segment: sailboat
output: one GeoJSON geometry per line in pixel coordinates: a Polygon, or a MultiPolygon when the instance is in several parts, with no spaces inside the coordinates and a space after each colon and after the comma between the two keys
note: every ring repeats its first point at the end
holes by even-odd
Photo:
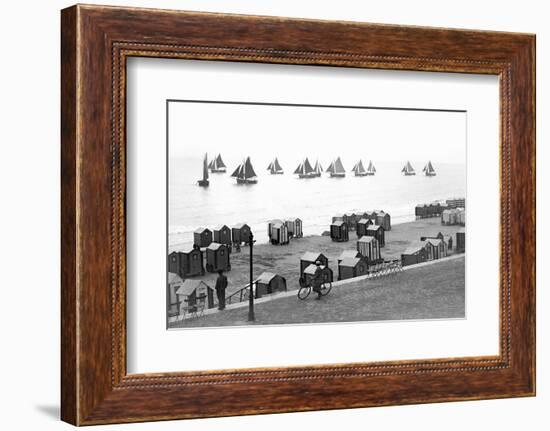
{"type": "Polygon", "coordinates": [[[430,160],[424,167],[423,170],[424,175],[427,176],[435,176],[436,174],[436,172],[430,160]]]}
{"type": "Polygon", "coordinates": [[[372,164],[372,160],[370,160],[367,168],[366,175],[372,176],[375,175],[376,171],[376,169],[373,163],[372,164]]]}
{"type": "Polygon", "coordinates": [[[407,162],[402,169],[401,173],[402,172],[405,176],[417,175],[416,174],[413,167],[412,166],[408,160],[407,162]]]}
{"type": "Polygon", "coordinates": [[[231,176],[236,178],[237,184],[255,184],[258,182],[256,174],[251,163],[250,157],[247,157],[236,169],[231,176]]]}
{"type": "Polygon", "coordinates": [[[208,167],[212,173],[225,173],[226,171],[226,166],[223,161],[220,154],[219,154],[209,163],[208,167]]]}
{"type": "Polygon", "coordinates": [[[312,178],[317,176],[307,157],[298,165],[298,166],[294,172],[294,174],[296,174],[301,178],[312,178]]]}
{"type": "Polygon", "coordinates": [[[313,170],[316,177],[320,177],[322,172],[323,172],[323,169],[321,165],[317,159],[316,161],[313,170]]]}
{"type": "Polygon", "coordinates": [[[366,171],[362,162],[362,160],[359,160],[354,166],[352,169],[352,172],[354,172],[354,175],[359,177],[368,175],[367,174],[367,171],[366,171]]]}
{"type": "Polygon", "coordinates": [[[274,175],[279,174],[283,174],[284,172],[277,158],[275,158],[269,165],[267,169],[269,172],[270,170],[270,174],[274,175]]]}
{"type": "Polygon", "coordinates": [[[341,177],[339,178],[345,177],[345,170],[341,160],[339,156],[337,159],[333,161],[327,169],[326,171],[330,174],[330,177],[341,177]]]}
{"type": "Polygon", "coordinates": [[[209,182],[208,177],[209,179],[208,170],[208,165],[207,154],[205,154],[203,161],[203,178],[197,182],[199,186],[203,187],[207,187],[209,186],[209,182]]]}

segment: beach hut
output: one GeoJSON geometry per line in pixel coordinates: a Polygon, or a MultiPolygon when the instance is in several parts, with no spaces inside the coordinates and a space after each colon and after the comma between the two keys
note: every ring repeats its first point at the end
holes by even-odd
{"type": "Polygon", "coordinates": [[[460,253],[466,252],[465,251],[465,230],[466,229],[462,228],[456,233],[456,251],[460,253]]]}
{"type": "Polygon", "coordinates": [[[271,225],[271,243],[275,245],[282,245],[289,244],[289,239],[288,228],[286,224],[282,222],[276,222],[271,225]]]}
{"type": "Polygon", "coordinates": [[[317,262],[319,262],[323,266],[328,266],[328,259],[325,255],[321,253],[311,252],[307,252],[301,257],[300,264],[300,276],[302,276],[306,267],[317,262]]]}
{"type": "Polygon", "coordinates": [[[401,256],[401,262],[402,266],[412,265],[428,261],[428,247],[431,247],[424,241],[416,241],[409,246],[404,252],[401,256]]]}
{"type": "Polygon", "coordinates": [[[206,249],[206,270],[212,273],[216,272],[220,270],[227,271],[231,270],[229,248],[224,244],[215,243],[211,243],[206,249]]]}
{"type": "Polygon", "coordinates": [[[321,275],[321,280],[324,282],[333,282],[333,272],[329,267],[324,265],[320,265],[310,264],[304,269],[303,274],[305,285],[311,285],[312,280],[317,276],[319,270],[321,275]]]}
{"type": "Polygon", "coordinates": [[[382,226],[385,231],[390,231],[391,229],[391,218],[390,214],[383,211],[378,211],[376,217],[376,219],[375,224],[381,226],[382,226]]]}
{"type": "Polygon", "coordinates": [[[460,226],[465,226],[466,222],[466,213],[464,208],[459,208],[455,211],[457,211],[457,224],[462,225],[460,226]]]}
{"type": "Polygon", "coordinates": [[[288,229],[288,233],[290,237],[297,238],[302,238],[303,236],[303,224],[301,219],[299,218],[291,218],[284,221],[288,229]]]}
{"type": "Polygon", "coordinates": [[[344,259],[339,263],[338,268],[339,273],[338,280],[343,280],[364,275],[368,273],[368,264],[364,258],[359,257],[351,258],[349,257],[344,259]]]}
{"type": "Polygon", "coordinates": [[[354,231],[356,228],[357,223],[361,218],[362,215],[360,214],[352,213],[350,214],[349,214],[347,222],[348,226],[348,231],[354,231]]]}
{"type": "Polygon", "coordinates": [[[382,226],[376,225],[370,225],[367,227],[366,234],[368,236],[372,236],[376,238],[378,240],[380,247],[384,247],[385,245],[385,234],[384,229],[382,226]]]}
{"type": "Polygon", "coordinates": [[[190,307],[196,306],[200,304],[203,304],[205,308],[213,308],[216,306],[214,290],[203,281],[202,280],[186,279],[175,293],[179,298],[180,303],[184,304],[190,307]]]}
{"type": "Polygon", "coordinates": [[[201,227],[201,228],[196,229],[194,232],[194,245],[195,245],[202,248],[204,247],[208,247],[212,241],[212,232],[210,229],[201,227]]]}
{"type": "Polygon", "coordinates": [[[267,226],[267,231],[268,237],[271,241],[272,230],[272,226],[276,223],[283,223],[282,220],[277,219],[273,219],[273,220],[268,221],[267,226]]]}
{"type": "Polygon", "coordinates": [[[231,251],[232,238],[231,237],[231,229],[226,225],[220,225],[213,228],[213,242],[227,245],[231,251]]]}
{"type": "Polygon", "coordinates": [[[345,242],[349,240],[349,236],[348,227],[347,223],[342,221],[338,221],[331,224],[330,229],[330,234],[332,241],[341,242],[345,242]]]}
{"type": "Polygon", "coordinates": [[[442,239],[438,238],[427,238],[426,243],[430,246],[428,249],[428,260],[435,260],[443,258],[447,255],[447,249],[446,245],[442,239]]]}
{"type": "Polygon", "coordinates": [[[181,252],[173,252],[169,254],[168,270],[179,275],[181,277],[189,277],[204,274],[203,257],[202,251],[197,247],[193,247],[192,249],[181,252]]]}
{"type": "Polygon", "coordinates": [[[256,280],[256,286],[255,293],[256,299],[264,295],[273,293],[286,291],[287,289],[286,279],[280,275],[274,273],[268,272],[263,272],[256,280]]]}
{"type": "Polygon", "coordinates": [[[357,242],[357,250],[360,255],[364,257],[369,264],[374,264],[382,262],[380,247],[378,240],[373,236],[364,235],[357,242]]]}
{"type": "Polygon", "coordinates": [[[361,256],[359,252],[356,250],[344,250],[340,255],[338,258],[338,263],[347,258],[354,258],[359,257],[361,256]]]}
{"type": "Polygon", "coordinates": [[[181,302],[176,292],[182,285],[184,281],[178,274],[173,272],[168,272],[167,290],[168,312],[169,316],[177,316],[180,312],[180,306],[181,302]]]}
{"type": "Polygon", "coordinates": [[[441,212],[441,220],[442,224],[447,225],[455,225],[457,224],[457,220],[458,210],[456,209],[447,209],[441,212]]]}
{"type": "Polygon", "coordinates": [[[233,243],[239,245],[243,243],[248,244],[250,240],[251,228],[245,223],[241,223],[232,227],[232,237],[233,243]]]}
{"type": "Polygon", "coordinates": [[[371,219],[365,218],[361,218],[357,223],[356,231],[357,235],[358,238],[362,238],[361,237],[366,235],[366,233],[368,226],[374,224],[374,223],[371,219]]]}

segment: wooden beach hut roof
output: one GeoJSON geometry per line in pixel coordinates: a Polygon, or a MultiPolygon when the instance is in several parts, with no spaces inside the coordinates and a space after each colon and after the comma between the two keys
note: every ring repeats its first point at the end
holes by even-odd
{"type": "Polygon", "coordinates": [[[203,227],[199,227],[201,228],[197,228],[194,232],[195,233],[199,233],[199,234],[204,232],[205,231],[206,231],[210,229],[203,227]]]}
{"type": "Polygon", "coordinates": [[[325,256],[321,253],[317,252],[306,252],[302,255],[301,260],[308,261],[316,262],[320,256],[325,256]]]}
{"type": "Polygon", "coordinates": [[[443,241],[439,238],[428,238],[427,237],[426,242],[429,243],[434,246],[439,246],[442,242],[443,241]]]}
{"type": "Polygon", "coordinates": [[[180,287],[176,292],[177,295],[187,295],[187,296],[193,293],[196,289],[202,285],[203,285],[207,288],[210,288],[207,284],[200,280],[186,279],[180,287]]]}
{"type": "Polygon", "coordinates": [[[229,227],[227,225],[223,224],[219,225],[216,226],[212,229],[218,231],[223,229],[225,228],[228,228],[229,230],[229,227]]]}
{"type": "Polygon", "coordinates": [[[367,226],[367,230],[376,231],[383,227],[382,226],[374,224],[370,224],[372,225],[367,226]]]}
{"type": "Polygon", "coordinates": [[[183,283],[183,279],[177,274],[172,272],[169,272],[168,275],[168,282],[169,284],[178,283],[178,282],[183,283]]]}
{"type": "Polygon", "coordinates": [[[376,237],[372,236],[365,235],[363,236],[357,240],[358,242],[365,243],[369,243],[376,240],[376,237]]]}
{"type": "Polygon", "coordinates": [[[338,220],[336,221],[335,221],[331,224],[337,226],[341,226],[345,224],[344,221],[338,220]]]}
{"type": "Polygon", "coordinates": [[[249,226],[245,223],[238,223],[234,225],[233,228],[240,229],[246,226],[247,227],[249,226]]]}
{"type": "Polygon", "coordinates": [[[310,264],[305,268],[304,273],[307,274],[311,275],[315,275],[316,272],[318,267],[321,269],[323,269],[326,267],[322,265],[320,265],[318,266],[314,264],[310,264]]]}
{"type": "Polygon", "coordinates": [[[259,282],[264,284],[268,284],[272,281],[271,280],[277,276],[277,274],[270,272],[266,271],[264,272],[254,281],[259,282]]]}
{"type": "Polygon", "coordinates": [[[405,250],[403,254],[408,255],[414,254],[425,248],[427,242],[423,241],[416,241],[412,243],[411,243],[407,249],[405,250]]]}
{"type": "Polygon", "coordinates": [[[339,265],[341,266],[354,267],[358,264],[360,263],[361,259],[356,257],[347,257],[341,261],[339,265]]]}
{"type": "Polygon", "coordinates": [[[348,258],[356,258],[358,254],[358,251],[354,250],[344,250],[339,257],[339,260],[343,261],[344,260],[348,258]]]}
{"type": "Polygon", "coordinates": [[[223,244],[212,242],[211,244],[207,246],[207,249],[212,250],[217,250],[223,246],[226,246],[223,244]]]}

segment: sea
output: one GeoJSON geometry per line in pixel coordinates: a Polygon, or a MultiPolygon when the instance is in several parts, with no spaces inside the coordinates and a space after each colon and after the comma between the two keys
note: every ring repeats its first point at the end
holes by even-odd
{"type": "MultiPolygon", "coordinates": [[[[210,173],[210,186],[206,188],[197,186],[197,180],[202,177],[202,160],[193,158],[173,158],[169,159],[168,194],[168,239],[169,251],[188,249],[193,245],[193,231],[201,226],[210,228],[224,224],[230,226],[243,222],[250,225],[258,243],[268,243],[267,224],[268,220],[296,217],[302,218],[304,235],[318,235],[328,230],[333,216],[341,213],[374,210],[383,210],[391,215],[392,225],[415,220],[415,206],[419,203],[424,203],[456,197],[466,197],[466,164],[438,163],[432,160],[437,175],[433,177],[422,176],[422,169],[427,161],[411,162],[416,171],[416,176],[405,176],[400,172],[405,162],[374,162],[377,171],[375,176],[356,177],[350,171],[355,161],[343,160],[346,171],[346,178],[331,178],[324,172],[320,178],[300,179],[292,173],[301,160],[292,158],[279,160],[285,172],[281,175],[270,175],[266,169],[270,160],[252,161],[259,183],[251,185],[238,185],[230,175],[238,163],[228,164],[227,173],[210,173]]],[[[368,166],[368,160],[363,160],[364,166],[368,166]]]]}

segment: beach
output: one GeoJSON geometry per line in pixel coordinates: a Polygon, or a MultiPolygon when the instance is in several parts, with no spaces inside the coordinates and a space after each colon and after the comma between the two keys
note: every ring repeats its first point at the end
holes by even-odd
{"type": "MultiPolygon", "coordinates": [[[[338,258],[344,250],[355,250],[357,236],[355,232],[351,230],[349,242],[333,242],[328,236],[312,235],[301,238],[292,239],[288,245],[256,244],[253,250],[253,273],[255,278],[265,271],[276,273],[286,278],[288,291],[298,289],[300,273],[299,268],[301,256],[307,251],[323,253],[329,260],[329,267],[333,270],[335,281],[338,275],[338,258]]],[[[391,230],[385,232],[385,247],[381,248],[382,258],[386,260],[400,259],[401,255],[412,242],[420,240],[420,236],[436,236],[440,231],[444,236],[452,235],[454,241],[456,232],[461,228],[457,225],[442,225],[439,217],[422,219],[393,226],[391,230]]],[[[248,246],[243,246],[240,253],[233,251],[231,255],[231,270],[225,273],[228,279],[228,286],[226,296],[238,291],[249,283],[250,258],[248,246]]],[[[211,287],[215,286],[217,273],[207,273],[203,276],[191,277],[202,280],[211,287]]],[[[460,271],[465,272],[463,263],[460,271]]],[[[438,271],[435,269],[428,269],[427,271],[438,271]]],[[[454,249],[450,254],[454,253],[454,249]]]]}

